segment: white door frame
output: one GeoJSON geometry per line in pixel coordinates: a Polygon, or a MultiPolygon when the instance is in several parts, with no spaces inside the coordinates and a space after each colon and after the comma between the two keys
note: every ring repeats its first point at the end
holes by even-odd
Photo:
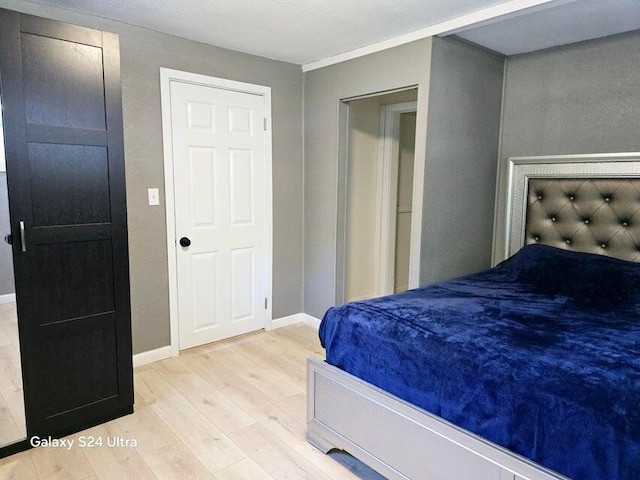
{"type": "Polygon", "coordinates": [[[170,83],[174,81],[264,96],[265,106],[265,201],[267,226],[266,231],[266,293],[267,297],[266,322],[265,328],[270,330],[272,322],[272,260],[273,252],[272,175],[271,91],[269,87],[261,86],[160,67],[160,77],[164,162],[164,172],[167,236],[170,323],[171,335],[171,354],[176,357],[179,353],[179,326],[176,237],[175,218],[174,167],[171,120],[170,83]]]}
{"type": "MultiPolygon", "coordinates": [[[[394,294],[395,255],[396,217],[398,177],[400,117],[403,113],[417,112],[417,101],[383,105],[380,110],[380,139],[377,172],[376,219],[374,257],[374,277],[376,281],[376,294],[381,295],[394,294]]],[[[412,273],[419,269],[419,265],[412,265],[420,259],[411,254],[419,245],[420,237],[415,234],[421,230],[413,228],[414,222],[421,222],[421,212],[414,211],[416,204],[415,197],[423,193],[416,190],[414,181],[411,238],[410,243],[409,288],[416,288],[412,279],[412,273]]],[[[414,167],[414,180],[416,170],[414,167]]]]}

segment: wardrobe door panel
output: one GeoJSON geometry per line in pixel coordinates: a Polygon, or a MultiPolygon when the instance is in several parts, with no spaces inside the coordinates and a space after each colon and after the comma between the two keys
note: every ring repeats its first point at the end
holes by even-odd
{"type": "Polygon", "coordinates": [[[49,362],[45,365],[45,374],[46,382],[40,390],[40,394],[47,396],[47,402],[43,403],[44,415],[51,422],[62,412],[105,400],[118,395],[116,344],[116,337],[114,327],[109,328],[58,338],[49,339],[42,343],[42,355],[49,358],[49,362]]]}
{"type": "Polygon", "coordinates": [[[38,299],[32,310],[39,320],[39,325],[77,319],[81,321],[91,316],[114,311],[113,267],[112,246],[109,240],[56,243],[34,246],[34,260],[39,266],[41,274],[32,280],[33,296],[38,299]]]}
{"type": "Polygon", "coordinates": [[[0,9],[0,75],[7,146],[6,150],[16,284],[18,316],[24,377],[28,436],[63,435],[133,411],[133,390],[125,186],[118,40],[116,35],[0,9]]]}
{"type": "Polygon", "coordinates": [[[106,147],[41,143],[29,143],[29,161],[31,176],[33,219],[34,227],[43,226],[88,224],[93,223],[107,223],[111,221],[108,162],[108,152],[106,147]]]}
{"type": "Polygon", "coordinates": [[[38,124],[54,126],[93,129],[105,129],[105,115],[102,48],[90,46],[30,33],[21,33],[23,66],[26,122],[30,124],[38,124]],[[53,57],[56,61],[50,62],[53,57]]]}

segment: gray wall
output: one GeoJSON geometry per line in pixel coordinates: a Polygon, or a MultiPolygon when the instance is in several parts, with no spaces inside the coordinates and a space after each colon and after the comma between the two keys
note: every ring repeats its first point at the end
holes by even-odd
{"type": "Polygon", "coordinates": [[[489,268],[491,260],[496,174],[498,154],[504,63],[504,58],[453,39],[435,38],[433,44],[427,135],[427,143],[421,262],[421,284],[430,283],[489,268]]]}
{"type": "Polygon", "coordinates": [[[524,55],[511,57],[507,61],[501,150],[495,226],[494,262],[505,257],[505,227],[508,157],[514,156],[597,153],[640,151],[640,32],[625,34],[551,49],[524,55]]]}
{"type": "MultiPolygon", "coordinates": [[[[10,232],[10,224],[8,204],[8,196],[6,178],[6,173],[2,172],[0,175],[0,295],[6,295],[15,293],[12,253],[11,246],[4,242],[4,236],[10,232]]],[[[3,144],[0,141],[0,147],[4,148],[3,144]]]]}
{"type": "Polygon", "coordinates": [[[302,311],[302,191],[302,77],[299,66],[240,53],[190,41],[121,23],[27,2],[0,0],[0,7],[8,8],[120,34],[123,97],[125,154],[127,182],[133,340],[135,354],[167,345],[170,341],[165,212],[164,207],[149,207],[147,203],[147,187],[159,187],[164,194],[159,68],[165,67],[267,86],[272,88],[273,142],[273,200],[274,226],[273,317],[277,318],[302,311]]]}
{"type": "MultiPolygon", "coordinates": [[[[304,263],[305,278],[304,287],[304,312],[320,319],[327,308],[335,304],[336,293],[338,192],[339,173],[338,164],[338,145],[340,100],[348,98],[410,86],[418,85],[418,137],[416,141],[416,155],[424,155],[425,143],[431,39],[425,39],[335,65],[305,73],[305,134],[304,263]]],[[[344,198],[340,204],[344,208],[344,198]]]]}
{"type": "Polygon", "coordinates": [[[337,262],[341,261],[336,249],[341,202],[338,185],[342,181],[338,160],[340,100],[410,85],[418,85],[418,106],[416,132],[416,158],[425,157],[422,232],[420,266],[420,283],[425,284],[482,269],[490,265],[492,232],[504,62],[502,58],[455,40],[434,37],[307,73],[305,79],[305,313],[320,318],[326,309],[335,304],[337,262]]]}

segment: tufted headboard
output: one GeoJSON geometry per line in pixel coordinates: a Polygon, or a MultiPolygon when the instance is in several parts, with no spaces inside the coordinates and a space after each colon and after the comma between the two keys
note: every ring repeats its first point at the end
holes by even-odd
{"type": "Polygon", "coordinates": [[[526,244],[539,243],[572,250],[605,255],[632,261],[640,262],[640,153],[626,153],[552,156],[548,157],[510,157],[509,198],[507,221],[507,257],[513,254],[526,244]]]}
{"type": "Polygon", "coordinates": [[[578,179],[552,178],[530,178],[528,185],[528,196],[525,229],[525,244],[538,243],[585,252],[602,254],[633,261],[640,261],[640,179],[634,178],[601,178],[578,179]]]}

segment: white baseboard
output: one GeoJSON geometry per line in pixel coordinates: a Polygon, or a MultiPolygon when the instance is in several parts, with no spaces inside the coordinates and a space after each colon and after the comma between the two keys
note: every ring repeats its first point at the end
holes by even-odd
{"type": "Polygon", "coordinates": [[[172,357],[172,350],[170,345],[133,355],[133,368],[138,367],[147,364],[166,359],[172,357]]]}
{"type": "Polygon", "coordinates": [[[302,322],[308,325],[309,325],[317,330],[320,326],[321,320],[305,313],[302,313],[303,318],[302,322]]]}
{"type": "Polygon", "coordinates": [[[298,313],[273,320],[270,328],[267,328],[267,330],[272,330],[283,327],[295,324],[302,323],[309,325],[318,330],[320,324],[320,320],[312,316],[305,313],[298,313]]]}
{"type": "Polygon", "coordinates": [[[15,293],[11,294],[0,295],[0,304],[14,303],[16,301],[16,297],[15,293]]]}
{"type": "MultiPolygon", "coordinates": [[[[320,320],[310,315],[303,313],[298,313],[273,320],[272,319],[271,326],[265,330],[272,330],[295,324],[302,323],[309,325],[318,330],[320,324],[320,320]]],[[[133,368],[172,357],[172,349],[170,345],[133,355],[133,368]]]]}
{"type": "Polygon", "coordinates": [[[303,313],[298,313],[272,320],[271,324],[266,330],[268,331],[303,322],[303,313]]]}

